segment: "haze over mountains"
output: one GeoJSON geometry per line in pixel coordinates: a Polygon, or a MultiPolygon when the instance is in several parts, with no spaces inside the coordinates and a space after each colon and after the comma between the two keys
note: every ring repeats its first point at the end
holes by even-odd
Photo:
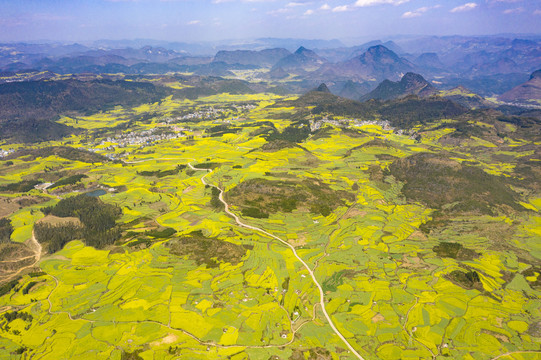
{"type": "Polygon", "coordinates": [[[97,41],[88,45],[51,43],[41,44],[14,43],[0,44],[0,70],[6,74],[30,70],[47,71],[59,74],[85,73],[160,74],[171,72],[183,72],[203,75],[232,76],[235,70],[267,70],[271,73],[256,75],[263,79],[284,79],[288,76],[301,76],[300,80],[307,83],[295,85],[305,91],[322,82],[326,82],[333,92],[352,96],[363,95],[372,90],[383,80],[399,81],[406,72],[419,73],[435,86],[446,89],[463,85],[484,96],[497,96],[528,80],[529,75],[541,67],[541,37],[478,37],[466,36],[426,37],[407,37],[385,41],[377,40],[355,46],[349,47],[337,40],[276,39],[268,38],[236,43],[206,44],[171,43],[152,40],[114,41],[97,41]]]}
{"type": "Polygon", "coordinates": [[[425,103],[439,115],[443,98],[465,109],[497,108],[509,114],[518,114],[541,105],[541,37],[477,37],[449,36],[445,37],[405,37],[385,41],[377,40],[350,47],[338,41],[266,38],[240,44],[224,43],[211,45],[207,44],[167,43],[148,40],[134,41],[101,41],[86,45],[53,43],[35,44],[20,43],[0,44],[0,103],[9,113],[2,111],[0,123],[4,138],[23,139],[25,130],[32,129],[30,139],[53,139],[76,131],[54,122],[56,117],[67,112],[89,112],[96,100],[108,106],[135,104],[170,94],[175,97],[191,99],[226,92],[233,94],[271,92],[278,94],[303,94],[319,86],[340,97],[327,104],[328,96],[315,95],[315,100],[323,100],[326,105],[315,102],[313,106],[330,106],[333,102],[371,114],[370,106],[359,106],[359,101],[396,101],[414,96],[421,99],[438,98],[425,103]],[[175,90],[166,84],[180,79],[194,85],[175,90]]]}
{"type": "Polygon", "coordinates": [[[516,101],[530,103],[535,103],[537,99],[537,104],[539,104],[539,99],[541,99],[541,70],[536,70],[530,77],[528,81],[508,91],[500,96],[498,100],[510,102],[516,101]]]}

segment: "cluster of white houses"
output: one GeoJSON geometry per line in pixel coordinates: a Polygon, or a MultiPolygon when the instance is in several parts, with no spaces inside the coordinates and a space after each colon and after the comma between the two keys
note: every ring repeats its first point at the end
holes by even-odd
{"type": "Polygon", "coordinates": [[[0,158],[6,157],[7,156],[15,151],[14,149],[10,149],[4,150],[5,149],[0,149],[0,158]]]}
{"type": "Polygon", "coordinates": [[[182,132],[188,129],[175,129],[179,132],[174,132],[155,134],[163,128],[156,128],[139,132],[135,132],[125,133],[103,139],[100,145],[104,145],[108,144],[109,146],[114,148],[119,147],[124,147],[130,145],[142,145],[151,144],[159,141],[168,140],[184,137],[187,136],[182,132]]]}
{"type": "Polygon", "coordinates": [[[349,126],[360,127],[368,125],[375,125],[380,126],[383,130],[388,131],[394,131],[394,129],[387,120],[362,120],[353,118],[337,119],[332,119],[325,118],[317,120],[310,120],[310,126],[311,132],[317,131],[319,129],[325,124],[329,124],[338,127],[347,127],[349,126]]]}
{"type": "Polygon", "coordinates": [[[237,113],[251,110],[256,108],[256,106],[252,104],[246,104],[242,105],[233,105],[234,110],[210,107],[202,109],[200,109],[185,115],[174,117],[167,117],[162,120],[167,124],[183,121],[198,120],[210,120],[218,118],[224,118],[227,116],[233,115],[237,113]]]}

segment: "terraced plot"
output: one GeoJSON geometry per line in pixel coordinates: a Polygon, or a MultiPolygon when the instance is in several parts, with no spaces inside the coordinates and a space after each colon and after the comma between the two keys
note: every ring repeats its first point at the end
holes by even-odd
{"type": "MultiPolygon", "coordinates": [[[[0,186],[24,181],[58,180],[74,174],[84,175],[75,189],[66,184],[54,190],[2,191],[2,199],[25,197],[45,200],[26,203],[6,214],[12,225],[11,241],[22,243],[31,238],[35,223],[44,217],[44,208],[81,193],[101,189],[100,201],[122,209],[116,221],[122,237],[112,244],[96,249],[76,238],[54,253],[43,253],[40,263],[0,285],[0,358],[67,359],[71,358],[214,359],[444,359],[537,359],[541,354],[541,305],[540,192],[535,180],[539,140],[519,131],[510,132],[497,143],[492,137],[454,137],[453,119],[438,121],[405,133],[375,124],[343,127],[327,124],[298,143],[273,139],[260,130],[272,123],[277,132],[287,131],[294,108],[265,107],[281,98],[274,95],[234,95],[223,94],[190,101],[167,100],[130,109],[118,108],[93,118],[77,118],[77,125],[86,129],[137,133],[158,126],[189,126],[182,136],[139,144],[113,145],[103,142],[111,134],[77,135],[68,141],[116,160],[92,163],[58,157],[17,157],[0,163],[0,186]],[[177,111],[248,103],[255,105],[236,119],[201,119],[196,122],[164,124],[164,118],[177,111]],[[110,130],[135,113],[149,118],[123,130],[110,130]],[[209,130],[219,124],[236,130],[212,137],[209,130]],[[492,182],[483,189],[469,186],[480,178],[492,182]],[[228,203],[228,213],[220,198],[228,203]]],[[[8,269],[1,275],[5,280],[15,272],[8,269]]]]}

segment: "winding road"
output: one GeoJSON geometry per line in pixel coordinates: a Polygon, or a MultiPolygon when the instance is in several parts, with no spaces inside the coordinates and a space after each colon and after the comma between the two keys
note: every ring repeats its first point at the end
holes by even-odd
{"type": "MultiPolygon", "coordinates": [[[[196,168],[190,163],[187,164],[193,171],[205,171],[206,173],[200,179],[204,185],[210,186],[219,190],[219,199],[224,205],[226,213],[240,226],[260,233],[275,240],[288,247],[292,252],[295,257],[303,266],[307,270],[319,292],[319,302],[314,304],[312,321],[316,316],[316,305],[320,305],[322,312],[333,331],[343,342],[355,357],[361,360],[365,360],[353,347],[349,342],[337,328],[327,312],[325,305],[325,295],[322,287],[315,276],[314,272],[302,258],[297,253],[295,248],[286,241],[279,237],[260,228],[243,223],[239,217],[231,211],[229,205],[224,198],[224,191],[218,186],[208,183],[205,178],[212,173],[212,169],[196,168]]],[[[298,328],[293,331],[293,335],[287,343],[279,344],[255,345],[257,346],[231,344],[233,345],[224,345],[199,339],[193,334],[179,328],[174,328],[170,324],[165,324],[152,320],[143,320],[138,322],[154,323],[166,327],[171,330],[175,330],[180,331],[203,345],[225,348],[243,347],[250,348],[263,348],[282,347],[292,344],[295,340],[295,333],[301,329],[307,322],[301,324],[298,328]]],[[[16,276],[26,269],[33,267],[41,261],[42,247],[35,237],[34,231],[32,231],[32,235],[26,244],[34,253],[34,255],[3,262],[16,262],[28,259],[34,257],[35,261],[30,265],[21,268],[15,273],[7,275],[3,280],[9,279],[16,276]]],[[[87,321],[92,323],[97,321],[83,318],[73,318],[69,312],[65,311],[52,311],[53,306],[50,297],[59,284],[59,280],[54,275],[50,275],[56,283],[55,287],[47,297],[48,306],[48,313],[52,315],[65,313],[71,321],[82,320],[87,321]]],[[[500,359],[517,354],[525,353],[540,354],[540,350],[519,350],[503,353],[491,359],[492,360],[500,359]]],[[[411,311],[418,304],[418,298],[416,298],[416,302],[408,311],[406,315],[406,320],[403,326],[403,330],[413,338],[412,333],[405,328],[411,311]]],[[[0,313],[12,309],[12,306],[5,306],[0,311],[0,313]]],[[[139,161],[132,161],[126,163],[136,163],[151,160],[141,160],[139,161]]],[[[429,349],[434,358],[437,356],[429,349]]],[[[117,321],[121,324],[129,321],[117,321]]]]}
{"type": "Polygon", "coordinates": [[[295,248],[285,240],[260,228],[243,223],[238,216],[229,210],[229,204],[225,201],[223,196],[224,192],[222,189],[215,185],[208,183],[205,179],[212,171],[209,169],[205,169],[195,168],[191,163],[187,163],[192,170],[204,171],[208,172],[200,178],[204,185],[212,186],[220,191],[219,200],[224,204],[226,213],[235,219],[236,223],[240,226],[261,233],[278,241],[289,248],[290,248],[294,255],[302,264],[308,272],[319,291],[320,298],[319,303],[322,311],[330,326],[335,333],[346,345],[351,352],[360,360],[365,360],[353,347],[336,327],[326,310],[324,293],[321,285],[316,278],[314,273],[308,265],[297,253],[295,248]]]}

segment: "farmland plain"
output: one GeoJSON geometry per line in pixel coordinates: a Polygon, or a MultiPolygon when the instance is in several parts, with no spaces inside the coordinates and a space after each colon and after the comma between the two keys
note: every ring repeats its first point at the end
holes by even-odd
{"type": "Polygon", "coordinates": [[[29,200],[10,207],[5,215],[12,223],[11,242],[1,256],[0,321],[0,359],[357,359],[501,359],[532,360],[541,357],[541,196],[538,186],[540,140],[537,132],[488,116],[471,119],[440,119],[402,131],[382,121],[365,121],[332,115],[306,115],[313,107],[302,108],[296,98],[267,94],[232,95],[226,93],[190,100],[168,99],[132,108],[119,107],[93,115],[60,118],[59,122],[83,129],[84,133],[34,146],[36,156],[14,154],[0,161],[0,197],[7,205],[25,197],[29,200]],[[36,238],[43,247],[38,264],[27,261],[32,252],[18,258],[16,246],[30,245],[36,223],[50,223],[62,200],[99,189],[99,201],[120,210],[113,223],[120,235],[108,244],[93,247],[88,224],[79,225],[82,236],[67,240],[61,251],[50,252],[47,239],[36,238]],[[84,149],[105,157],[92,160],[43,152],[39,149],[62,146],[84,149]],[[58,187],[21,189],[7,185],[31,180],[51,184],[79,174],[58,187]],[[217,188],[221,189],[231,212],[252,228],[240,225],[226,211],[217,188]],[[3,266],[16,259],[20,266],[3,266]]]}

